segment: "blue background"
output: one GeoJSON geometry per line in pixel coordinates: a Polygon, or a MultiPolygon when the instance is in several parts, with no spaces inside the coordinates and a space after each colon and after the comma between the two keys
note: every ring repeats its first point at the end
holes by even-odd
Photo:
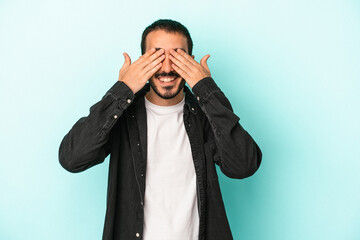
{"type": "Polygon", "coordinates": [[[105,213],[108,161],[80,174],[67,173],[58,163],[58,148],[63,137],[79,118],[88,114],[90,106],[97,102],[115,82],[123,62],[122,52],[127,52],[134,62],[140,55],[140,37],[144,28],[159,18],[170,18],[182,22],[189,30],[193,38],[195,59],[199,61],[205,54],[210,54],[209,65],[213,77],[229,99],[244,128],[251,134],[263,151],[263,162],[258,172],[252,177],[242,180],[228,179],[218,170],[224,201],[234,239],[259,240],[293,240],[316,239],[353,240],[360,239],[360,157],[359,125],[360,55],[360,1],[340,0],[252,1],[248,0],[202,1],[101,1],[69,0],[44,1],[0,0],[0,101],[1,107],[0,130],[0,239],[12,240],[27,239],[101,239],[105,213]]]}

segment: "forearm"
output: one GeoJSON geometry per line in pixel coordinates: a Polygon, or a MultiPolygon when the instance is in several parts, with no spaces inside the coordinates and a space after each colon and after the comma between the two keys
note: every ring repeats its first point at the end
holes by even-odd
{"type": "Polygon", "coordinates": [[[216,84],[212,78],[205,78],[197,83],[192,89],[199,102],[200,107],[207,117],[211,126],[212,134],[216,144],[216,157],[214,160],[220,167],[223,173],[229,177],[234,178],[244,178],[250,176],[255,173],[261,163],[262,153],[257,144],[244,128],[240,125],[238,116],[234,113],[230,103],[224,94],[216,84]]]}
{"type": "Polygon", "coordinates": [[[71,172],[78,172],[83,171],[91,167],[104,161],[110,150],[109,133],[112,128],[121,116],[126,108],[131,104],[134,98],[134,94],[125,83],[117,81],[107,92],[101,100],[92,106],[90,107],[90,111],[88,116],[80,118],[71,129],[64,137],[59,148],[59,160],[61,165],[67,170],[71,172]]]}

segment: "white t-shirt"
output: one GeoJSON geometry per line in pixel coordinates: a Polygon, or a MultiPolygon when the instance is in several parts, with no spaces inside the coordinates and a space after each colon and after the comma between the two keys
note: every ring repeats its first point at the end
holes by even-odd
{"type": "Polygon", "coordinates": [[[184,98],[180,103],[172,106],[162,106],[156,105],[147,100],[145,96],[145,103],[147,114],[147,135],[148,139],[147,154],[146,185],[145,190],[144,213],[144,225],[143,240],[198,240],[199,222],[196,189],[196,178],[195,169],[192,157],[190,143],[184,126],[183,117],[184,98]]]}

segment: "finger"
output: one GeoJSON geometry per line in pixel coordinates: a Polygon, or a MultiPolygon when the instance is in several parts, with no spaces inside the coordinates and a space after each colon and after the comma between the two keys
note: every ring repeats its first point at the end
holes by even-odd
{"type": "Polygon", "coordinates": [[[181,75],[180,76],[186,80],[189,78],[189,75],[183,70],[174,64],[172,64],[172,66],[177,73],[181,75]]]}
{"type": "Polygon", "coordinates": [[[155,67],[165,59],[165,55],[163,53],[161,56],[156,59],[146,66],[145,67],[143,70],[144,75],[145,74],[149,71],[155,67]]]}
{"type": "Polygon", "coordinates": [[[123,54],[124,58],[124,62],[119,72],[122,72],[126,70],[130,65],[131,64],[131,60],[128,54],[124,52],[123,54]]]}
{"type": "Polygon", "coordinates": [[[160,49],[154,53],[148,57],[149,58],[143,60],[140,65],[143,68],[145,68],[150,64],[156,60],[164,55],[165,57],[164,53],[164,49],[160,49]]]}
{"type": "Polygon", "coordinates": [[[151,69],[144,75],[146,79],[148,79],[152,76],[161,68],[162,64],[161,61],[160,63],[155,66],[155,67],[151,69]]]}
{"type": "Polygon", "coordinates": [[[129,66],[131,63],[131,59],[127,53],[125,52],[124,51],[123,55],[125,59],[124,66],[129,66]]]}
{"type": "Polygon", "coordinates": [[[189,65],[190,64],[193,64],[191,65],[196,66],[198,63],[188,54],[184,51],[182,49],[178,48],[177,51],[173,51],[173,55],[178,58],[180,58],[183,62],[187,61],[189,65]]]}
{"type": "Polygon", "coordinates": [[[208,55],[210,54],[206,55],[202,58],[200,62],[201,66],[203,66],[206,70],[210,72],[209,68],[207,64],[207,60],[209,59],[210,55],[208,55]]]}
{"type": "Polygon", "coordinates": [[[140,57],[138,60],[141,62],[142,61],[147,58],[155,52],[156,52],[156,49],[155,48],[151,48],[150,50],[146,52],[141,56],[140,57]]]}
{"type": "MultiPolygon", "coordinates": [[[[181,55],[177,52],[173,50],[170,50],[171,55],[176,59],[181,62],[185,65],[186,65],[189,70],[190,68],[190,71],[195,71],[197,66],[193,64],[187,59],[181,55]]],[[[181,68],[182,67],[177,64],[179,68],[180,67],[181,68]]],[[[185,71],[185,69],[183,66],[183,70],[185,71]]],[[[199,65],[197,62],[195,63],[199,65]]]]}
{"type": "Polygon", "coordinates": [[[184,71],[187,72],[189,72],[193,70],[188,66],[182,62],[180,61],[176,58],[171,55],[169,55],[170,60],[176,65],[184,71]]]}

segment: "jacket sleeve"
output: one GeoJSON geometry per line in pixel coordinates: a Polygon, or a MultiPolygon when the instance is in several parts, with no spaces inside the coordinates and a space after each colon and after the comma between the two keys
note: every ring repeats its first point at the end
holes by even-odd
{"type": "Polygon", "coordinates": [[[123,82],[117,81],[106,93],[100,101],[91,106],[88,116],[80,118],[73,126],[70,130],[64,137],[59,148],[59,161],[62,167],[69,171],[74,173],[83,171],[95,165],[103,162],[110,152],[110,146],[109,133],[111,129],[127,107],[133,102],[135,96],[129,87],[123,82]]]}
{"type": "Polygon", "coordinates": [[[241,179],[253,175],[259,167],[262,159],[262,153],[259,147],[249,134],[239,123],[240,118],[234,114],[233,110],[229,101],[211,77],[206,77],[193,86],[192,90],[196,97],[202,110],[205,114],[208,120],[207,128],[206,132],[208,141],[213,142],[214,144],[214,160],[216,164],[218,164],[222,172],[227,176],[231,178],[241,179]]]}

